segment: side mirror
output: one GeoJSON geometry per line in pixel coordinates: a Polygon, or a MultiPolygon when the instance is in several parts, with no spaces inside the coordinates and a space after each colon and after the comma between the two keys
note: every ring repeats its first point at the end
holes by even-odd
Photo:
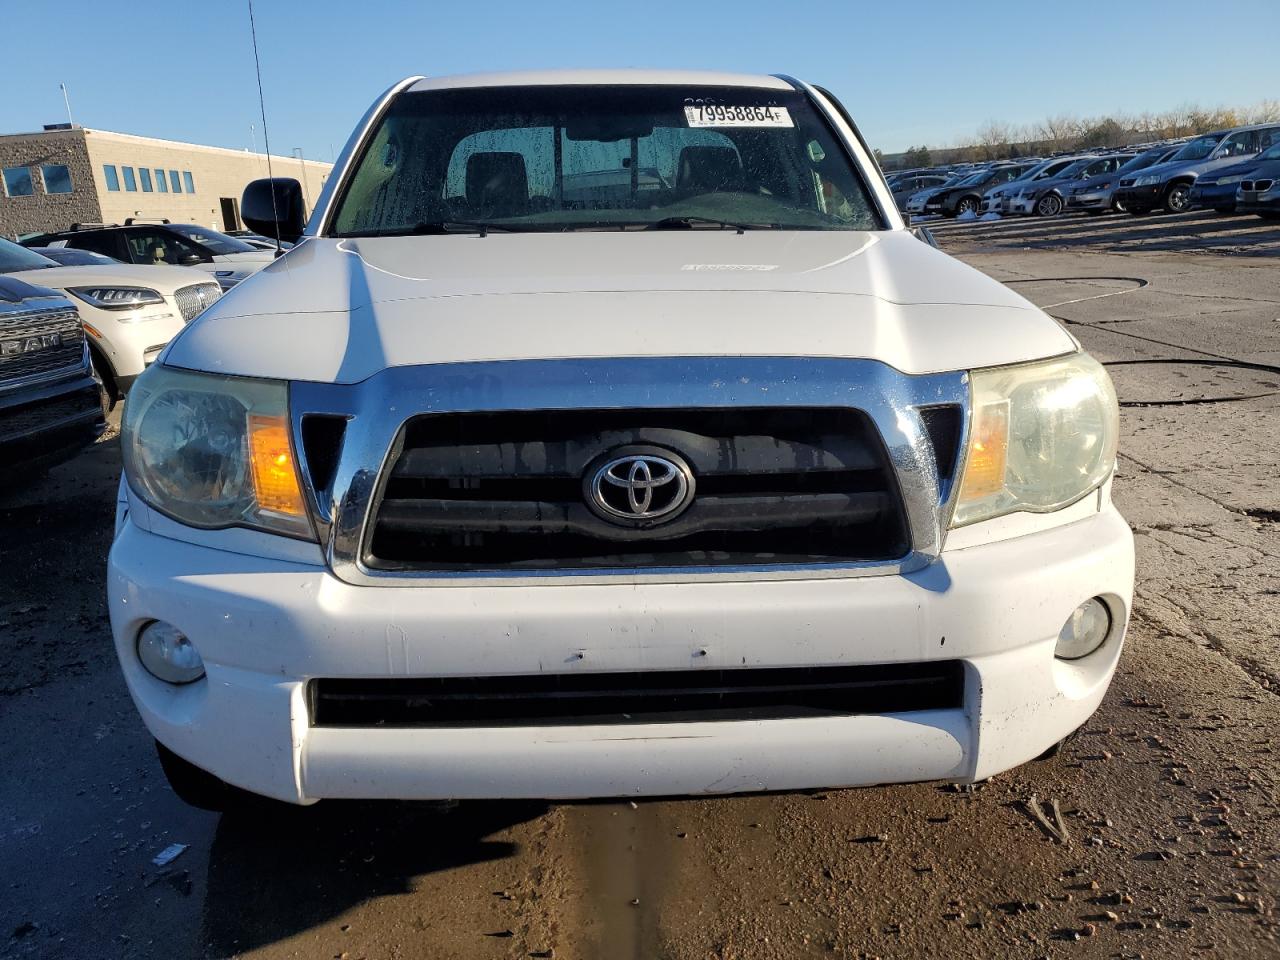
{"type": "Polygon", "coordinates": [[[252,181],[246,187],[241,198],[241,218],[248,229],[263,236],[293,243],[299,239],[306,225],[306,217],[302,188],[297,180],[290,178],[265,178],[252,181]]]}
{"type": "Polygon", "coordinates": [[[187,266],[192,266],[201,264],[208,261],[195,253],[185,253],[180,256],[178,260],[178,265],[187,266]]]}

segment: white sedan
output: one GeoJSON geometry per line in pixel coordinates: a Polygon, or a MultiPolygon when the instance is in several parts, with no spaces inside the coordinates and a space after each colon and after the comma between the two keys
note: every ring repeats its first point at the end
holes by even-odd
{"type": "Polygon", "coordinates": [[[28,282],[65,292],[76,305],[89,340],[93,363],[112,402],[123,397],[133,382],[187,323],[221,296],[220,286],[205,271],[177,266],[142,266],[121,263],[105,256],[88,251],[60,248],[50,251],[53,256],[0,240],[7,252],[23,258],[23,270],[10,274],[28,282]],[[67,265],[67,258],[74,258],[75,265],[67,265]]]}

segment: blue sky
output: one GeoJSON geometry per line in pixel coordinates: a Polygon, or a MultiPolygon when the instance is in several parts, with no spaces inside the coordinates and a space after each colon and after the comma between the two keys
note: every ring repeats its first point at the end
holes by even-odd
{"type": "MultiPolygon", "coordinates": [[[[299,145],[308,158],[331,159],[374,96],[401,76],[541,67],[650,66],[788,73],[830,88],[846,103],[872,144],[892,153],[914,143],[953,144],[990,119],[1024,124],[1051,114],[1158,111],[1183,104],[1244,105],[1280,96],[1280,56],[1275,48],[1276,0],[1144,0],[1106,5],[1021,2],[876,3],[736,0],[729,2],[486,0],[448,3],[370,0],[254,0],[273,153],[286,154],[299,145]]],[[[50,4],[5,0],[5,95],[0,100],[0,133],[31,130],[66,117],[58,82],[67,82],[76,121],[90,127],[239,148],[251,146],[250,123],[262,138],[245,0],[151,3],[63,0],[50,4]]]]}

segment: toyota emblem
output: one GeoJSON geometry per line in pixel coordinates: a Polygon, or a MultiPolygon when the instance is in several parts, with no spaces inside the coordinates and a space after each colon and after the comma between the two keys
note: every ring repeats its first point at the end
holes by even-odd
{"type": "Polygon", "coordinates": [[[624,449],[613,451],[586,474],[584,484],[587,503],[597,514],[608,520],[648,525],[673,519],[689,505],[693,491],[693,476],[687,464],[675,454],[646,448],[634,451],[624,449]]]}

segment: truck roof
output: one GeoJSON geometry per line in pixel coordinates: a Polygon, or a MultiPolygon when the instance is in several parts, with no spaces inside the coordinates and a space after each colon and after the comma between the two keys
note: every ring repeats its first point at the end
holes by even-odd
{"type": "Polygon", "coordinates": [[[790,83],[775,76],[685,70],[619,69],[580,69],[529,71],[493,72],[425,78],[410,78],[405,82],[414,81],[407,89],[414,92],[433,90],[511,86],[585,85],[605,86],[622,85],[672,85],[725,86],[789,91],[793,89],[790,83]]]}

